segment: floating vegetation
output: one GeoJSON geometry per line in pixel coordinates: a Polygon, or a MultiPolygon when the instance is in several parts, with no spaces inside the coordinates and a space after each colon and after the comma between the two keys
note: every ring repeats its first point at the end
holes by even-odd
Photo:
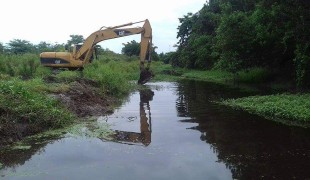
{"type": "Polygon", "coordinates": [[[77,122],[77,124],[69,126],[65,128],[53,130],[51,130],[31,136],[29,136],[23,140],[14,144],[10,145],[3,149],[5,151],[23,151],[31,149],[33,146],[37,146],[41,144],[46,144],[55,141],[56,139],[60,139],[68,137],[78,137],[93,138],[97,138],[107,140],[112,140],[111,136],[115,133],[110,129],[110,125],[108,123],[104,122],[99,122],[91,120],[88,121],[84,122],[77,122]]]}
{"type": "Polygon", "coordinates": [[[100,122],[88,122],[84,123],[81,123],[73,126],[68,129],[69,136],[76,136],[80,137],[81,136],[91,138],[108,139],[106,140],[110,139],[109,136],[110,136],[114,133],[113,132],[110,128],[110,126],[108,123],[100,122]]]}
{"type": "Polygon", "coordinates": [[[230,106],[236,109],[241,109],[249,112],[255,114],[260,115],[268,119],[278,121],[287,124],[292,125],[296,125],[306,127],[308,126],[310,118],[310,94],[276,94],[278,95],[260,96],[254,96],[242,98],[225,100],[219,103],[230,106]]]}

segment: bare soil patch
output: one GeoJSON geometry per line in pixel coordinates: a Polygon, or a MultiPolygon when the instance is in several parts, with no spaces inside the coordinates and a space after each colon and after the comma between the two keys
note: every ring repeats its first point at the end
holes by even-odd
{"type": "Polygon", "coordinates": [[[116,102],[114,98],[103,95],[100,90],[99,85],[94,81],[87,79],[81,79],[71,83],[69,91],[64,93],[58,94],[53,95],[64,104],[68,109],[79,117],[98,116],[113,112],[112,104],[116,102]]]}

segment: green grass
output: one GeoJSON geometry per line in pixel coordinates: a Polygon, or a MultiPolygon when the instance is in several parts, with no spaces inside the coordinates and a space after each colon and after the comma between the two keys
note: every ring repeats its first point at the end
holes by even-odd
{"type": "Polygon", "coordinates": [[[133,87],[131,82],[130,84],[130,80],[136,80],[137,82],[139,75],[139,66],[138,62],[128,62],[109,60],[111,61],[105,62],[107,61],[96,61],[90,64],[86,65],[83,71],[83,73],[84,77],[97,81],[100,85],[103,91],[104,92],[113,95],[119,95],[128,93],[133,87]]]}
{"type": "Polygon", "coordinates": [[[194,70],[187,70],[183,75],[183,77],[191,79],[201,80],[213,82],[218,83],[225,83],[233,81],[233,76],[231,73],[223,71],[211,70],[202,71],[194,70]]]}
{"type": "Polygon", "coordinates": [[[206,71],[200,70],[192,70],[181,68],[173,67],[170,65],[164,64],[161,62],[154,62],[156,63],[152,63],[151,70],[152,68],[155,72],[155,76],[154,80],[161,81],[176,81],[182,79],[190,79],[194,80],[205,81],[222,84],[231,84],[234,80],[233,74],[225,71],[211,70],[204,70],[206,71]]]}
{"type": "Polygon", "coordinates": [[[310,93],[307,94],[282,94],[263,96],[254,96],[236,99],[225,100],[219,103],[238,109],[241,109],[249,112],[255,114],[260,115],[268,119],[279,121],[284,123],[295,124],[310,123],[310,93]]]}
{"type": "Polygon", "coordinates": [[[228,72],[215,70],[204,70],[206,71],[198,70],[191,70],[183,68],[173,67],[172,66],[168,64],[164,64],[163,62],[152,62],[151,66],[151,70],[154,72],[155,76],[154,80],[157,81],[174,81],[182,79],[190,79],[203,81],[207,81],[216,83],[227,84],[233,81],[234,80],[233,75],[233,74],[228,72]]]}
{"type": "Polygon", "coordinates": [[[237,77],[236,77],[238,82],[243,83],[250,84],[266,82],[270,76],[270,74],[266,69],[262,68],[251,68],[253,69],[245,70],[241,71],[237,73],[237,77]]]}
{"type": "Polygon", "coordinates": [[[71,123],[74,117],[71,113],[64,108],[59,102],[52,98],[47,96],[44,92],[44,90],[46,87],[41,79],[34,79],[29,81],[25,81],[15,78],[8,81],[0,81],[0,111],[2,112],[0,118],[1,122],[11,121],[15,123],[24,123],[35,124],[39,128],[46,129],[63,127],[71,123]]]}
{"type": "Polygon", "coordinates": [[[28,79],[36,77],[43,77],[47,76],[51,74],[51,70],[48,68],[41,66],[39,60],[39,56],[34,54],[14,55],[6,55],[0,54],[0,74],[6,74],[12,77],[20,77],[24,79],[28,79]]]}
{"type": "Polygon", "coordinates": [[[79,71],[73,71],[63,70],[65,71],[61,71],[55,76],[56,78],[59,82],[63,82],[67,83],[72,82],[80,78],[81,76],[81,72],[79,71]]]}
{"type": "Polygon", "coordinates": [[[175,68],[168,64],[164,64],[163,62],[158,62],[158,61],[156,62],[152,62],[150,68],[153,72],[155,76],[153,77],[153,81],[175,81],[179,79],[180,79],[180,77],[184,72],[185,71],[181,68],[175,68]]]}

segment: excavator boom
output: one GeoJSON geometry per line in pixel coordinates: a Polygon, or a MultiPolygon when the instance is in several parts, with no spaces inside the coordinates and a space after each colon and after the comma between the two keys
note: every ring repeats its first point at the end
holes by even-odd
{"type": "Polygon", "coordinates": [[[43,52],[40,54],[41,64],[44,66],[55,68],[83,69],[84,65],[91,63],[95,45],[102,41],[117,38],[138,34],[141,34],[140,51],[140,77],[138,81],[139,84],[143,84],[150,80],[153,75],[149,68],[150,68],[152,47],[152,29],[149,21],[147,20],[131,23],[129,23],[112,27],[102,27],[97,31],[93,33],[85,39],[84,43],[80,46],[76,46],[73,52],[43,52]],[[129,28],[129,26],[143,22],[145,24],[141,27],[129,28]],[[145,68],[145,61],[147,61],[147,65],[145,68]]]}

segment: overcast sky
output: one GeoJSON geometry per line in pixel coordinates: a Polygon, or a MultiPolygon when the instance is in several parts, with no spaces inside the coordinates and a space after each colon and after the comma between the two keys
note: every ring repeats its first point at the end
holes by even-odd
{"type": "MultiPolygon", "coordinates": [[[[29,41],[37,45],[41,41],[45,41],[51,43],[66,43],[70,34],[77,34],[86,37],[103,26],[112,26],[149,19],[153,30],[153,44],[158,47],[157,53],[173,51],[173,46],[177,41],[176,36],[179,23],[178,19],[190,12],[195,13],[202,8],[207,0],[154,0],[150,1],[146,0],[111,0],[111,1],[97,0],[7,0],[1,1],[0,15],[1,19],[0,34],[0,40],[4,45],[14,39],[20,39],[29,41]]],[[[115,52],[120,53],[123,44],[132,40],[140,41],[140,35],[132,35],[132,36],[105,41],[100,43],[101,47],[108,48],[115,52]]],[[[144,24],[139,24],[135,26],[141,26],[144,24]]]]}

